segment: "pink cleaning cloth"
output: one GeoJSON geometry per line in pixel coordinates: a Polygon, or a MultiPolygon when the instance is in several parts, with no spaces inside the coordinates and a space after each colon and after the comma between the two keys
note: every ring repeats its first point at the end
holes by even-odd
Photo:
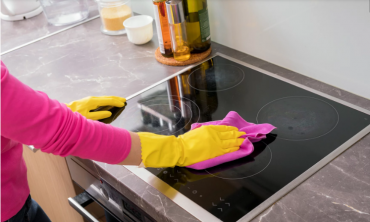
{"type": "Polygon", "coordinates": [[[187,166],[189,168],[200,170],[206,169],[223,163],[228,162],[247,156],[252,153],[254,149],[253,142],[257,142],[261,140],[266,138],[266,134],[270,133],[275,127],[270,124],[258,124],[250,123],[246,121],[236,112],[230,111],[227,115],[223,120],[207,122],[203,123],[195,123],[191,125],[191,130],[198,128],[205,125],[224,125],[237,127],[241,131],[247,133],[239,138],[245,138],[239,150],[229,153],[210,159],[194,164],[187,166]]]}

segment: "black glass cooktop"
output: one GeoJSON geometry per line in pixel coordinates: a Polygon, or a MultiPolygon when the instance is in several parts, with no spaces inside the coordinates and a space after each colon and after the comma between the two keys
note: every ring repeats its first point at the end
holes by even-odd
{"type": "Polygon", "coordinates": [[[229,111],[236,111],[247,121],[257,123],[269,123],[277,127],[266,139],[254,144],[255,150],[250,156],[205,170],[199,171],[183,168],[146,169],[215,216],[224,221],[236,221],[256,207],[360,131],[370,124],[370,116],[366,114],[341,104],[221,57],[217,56],[129,100],[124,112],[111,124],[133,131],[140,132],[144,131],[165,135],[179,135],[189,131],[192,123],[219,120],[224,118],[229,111]]]}

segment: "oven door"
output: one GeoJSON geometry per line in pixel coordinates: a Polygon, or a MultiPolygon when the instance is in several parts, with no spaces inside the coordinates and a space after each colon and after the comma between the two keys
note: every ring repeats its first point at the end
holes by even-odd
{"type": "Polygon", "coordinates": [[[105,214],[105,220],[103,221],[110,222],[131,222],[135,221],[133,220],[127,215],[124,216],[126,216],[124,220],[121,220],[106,208],[98,202],[91,196],[86,192],[84,192],[80,194],[72,198],[72,197],[68,198],[68,201],[71,207],[72,207],[86,220],[84,221],[93,222],[101,222],[102,220],[101,219],[103,218],[97,218],[91,213],[90,213],[88,209],[85,209],[91,204],[96,203],[104,210],[105,214]]]}
{"type": "Polygon", "coordinates": [[[98,204],[105,212],[108,216],[106,222],[117,222],[115,221],[123,222],[155,222],[152,218],[140,208],[134,204],[103,179],[91,173],[91,169],[76,158],[74,157],[66,157],[72,180],[80,186],[85,191],[75,197],[68,198],[69,204],[88,221],[93,222],[99,222],[98,218],[96,218],[85,208],[89,205],[94,202],[98,204]]]}

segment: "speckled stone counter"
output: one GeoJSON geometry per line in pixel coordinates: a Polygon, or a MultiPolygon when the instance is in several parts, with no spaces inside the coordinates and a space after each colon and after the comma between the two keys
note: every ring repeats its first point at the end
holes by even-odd
{"type": "MultiPolygon", "coordinates": [[[[87,96],[112,95],[127,97],[182,69],[181,67],[171,67],[160,64],[154,59],[154,52],[157,47],[157,41],[156,34],[151,42],[142,46],[137,46],[130,43],[126,36],[107,36],[100,33],[100,20],[96,19],[1,56],[12,74],[35,89],[46,92],[49,96],[62,102],[67,102],[87,96]]],[[[370,221],[370,134],[361,140],[345,152],[253,220],[266,222],[291,221],[323,221],[327,222],[334,221],[370,221]]],[[[181,208],[161,193],[133,174],[123,166],[116,166],[95,162],[96,173],[111,183],[117,184],[120,192],[159,221],[199,221],[181,208]]],[[[366,109],[370,111],[370,101],[350,93],[299,74],[218,44],[213,42],[213,53],[220,52],[268,71],[366,109]]]]}

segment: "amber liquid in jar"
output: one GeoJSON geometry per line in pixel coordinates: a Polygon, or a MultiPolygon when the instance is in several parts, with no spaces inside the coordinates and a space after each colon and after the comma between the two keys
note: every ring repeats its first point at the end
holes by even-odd
{"type": "Polygon", "coordinates": [[[157,10],[158,10],[159,23],[161,30],[164,48],[164,54],[162,51],[161,54],[165,57],[171,57],[173,56],[171,46],[171,38],[167,13],[166,9],[165,0],[154,0],[153,3],[157,8],[154,9],[157,10]]]}
{"type": "Polygon", "coordinates": [[[100,15],[101,13],[101,18],[103,22],[105,29],[109,31],[116,31],[124,29],[123,23],[126,19],[131,17],[132,15],[132,11],[130,7],[126,5],[120,5],[118,6],[101,8],[100,15]]]}
{"type": "Polygon", "coordinates": [[[181,23],[175,24],[171,24],[170,26],[172,34],[172,44],[174,59],[178,61],[185,61],[189,59],[191,55],[190,53],[190,49],[188,45],[188,43],[186,39],[186,33],[185,22],[181,23]]]}

